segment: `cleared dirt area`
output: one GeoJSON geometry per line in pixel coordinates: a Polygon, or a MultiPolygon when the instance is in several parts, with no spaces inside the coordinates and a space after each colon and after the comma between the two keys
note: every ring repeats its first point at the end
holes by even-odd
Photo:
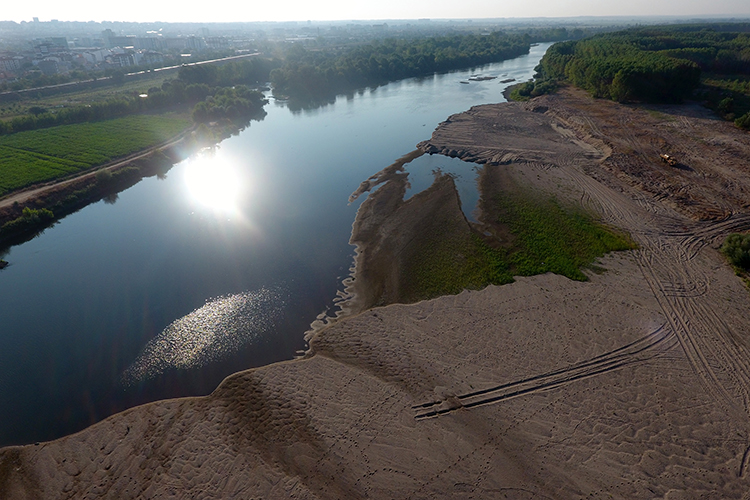
{"type": "MultiPolygon", "coordinates": [[[[501,186],[512,181],[585,206],[608,224],[628,231],[641,248],[606,256],[598,264],[608,270],[579,283],[551,274],[519,279],[514,283],[408,305],[388,305],[339,320],[314,332],[306,358],[233,374],[209,397],[159,402],[128,410],[75,435],[52,442],[0,450],[0,498],[475,498],[479,499],[656,498],[750,498],[750,320],[750,294],[716,250],[728,232],[749,230],[750,136],[692,106],[654,108],[626,107],[566,91],[527,103],[482,106],[448,119],[420,149],[483,162],[482,186],[501,186]],[[670,167],[658,160],[660,151],[676,156],[682,166],[670,167]]],[[[433,203],[429,196],[405,206],[398,172],[367,199],[400,217],[433,203]]],[[[367,224],[363,218],[380,210],[361,212],[358,222],[374,239],[382,227],[392,231],[408,222],[367,224]]],[[[397,241],[385,246],[398,256],[397,241]]],[[[434,196],[449,199],[441,187],[434,196]]]]}

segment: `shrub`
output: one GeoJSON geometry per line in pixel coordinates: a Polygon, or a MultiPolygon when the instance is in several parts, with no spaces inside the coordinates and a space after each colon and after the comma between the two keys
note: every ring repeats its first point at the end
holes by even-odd
{"type": "Polygon", "coordinates": [[[113,176],[111,171],[106,169],[98,170],[95,175],[96,183],[102,186],[105,186],[111,182],[113,176]]]}
{"type": "Polygon", "coordinates": [[[734,104],[734,99],[731,97],[726,97],[719,102],[717,107],[718,111],[723,114],[727,114],[732,112],[734,104]]]}
{"type": "Polygon", "coordinates": [[[727,238],[721,248],[721,252],[727,257],[731,264],[741,269],[746,271],[750,270],[750,234],[730,234],[727,238]]]}
{"type": "Polygon", "coordinates": [[[750,129],[750,112],[748,112],[735,120],[735,125],[740,128],[745,129],[750,129]]]}
{"type": "Polygon", "coordinates": [[[509,98],[514,101],[525,101],[538,96],[555,92],[558,89],[557,81],[540,79],[535,81],[531,81],[519,84],[512,88],[509,98]]]}
{"type": "Polygon", "coordinates": [[[4,224],[0,229],[4,232],[12,233],[25,231],[36,228],[41,226],[45,226],[55,219],[53,212],[45,208],[37,209],[33,209],[29,207],[25,207],[22,212],[21,216],[4,224]]]}

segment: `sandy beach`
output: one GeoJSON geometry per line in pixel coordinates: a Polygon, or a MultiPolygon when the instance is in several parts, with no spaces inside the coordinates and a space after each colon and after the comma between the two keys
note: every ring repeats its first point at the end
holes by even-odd
{"type": "MultiPolygon", "coordinates": [[[[446,120],[418,150],[458,157],[483,165],[479,180],[483,190],[500,189],[511,181],[583,206],[603,222],[629,233],[640,248],[607,255],[596,264],[607,271],[588,274],[589,281],[579,282],[552,274],[516,278],[516,282],[405,305],[409,293],[398,266],[409,259],[410,235],[432,220],[460,231],[468,227],[449,178],[440,177],[429,191],[404,202],[405,178],[397,166],[361,206],[351,239],[359,244],[349,313],[314,331],[305,357],[239,373],[227,378],[210,396],[156,402],[119,413],[77,434],[51,442],[0,449],[0,499],[147,498],[402,498],[407,499],[750,498],[750,320],[750,293],[717,250],[727,233],[750,230],[750,137],[695,105],[643,107],[596,101],[578,91],[566,90],[530,102],[479,106],[446,120]],[[681,168],[666,167],[657,157],[662,150],[680,159],[681,168]]],[[[479,219],[491,231],[491,220],[479,219]]]]}

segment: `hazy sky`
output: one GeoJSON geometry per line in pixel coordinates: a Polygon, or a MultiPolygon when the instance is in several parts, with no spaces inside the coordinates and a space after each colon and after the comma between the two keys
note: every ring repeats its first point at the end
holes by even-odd
{"type": "Polygon", "coordinates": [[[94,3],[89,1],[34,0],[30,1],[4,0],[0,15],[0,20],[29,21],[38,16],[41,21],[56,19],[63,21],[138,21],[197,22],[319,20],[447,18],[556,17],[579,16],[637,16],[660,15],[681,16],[724,15],[750,17],[750,0],[533,0],[529,1],[507,0],[279,0],[257,2],[217,0],[209,2],[162,0],[147,2],[124,2],[105,0],[94,3]]]}

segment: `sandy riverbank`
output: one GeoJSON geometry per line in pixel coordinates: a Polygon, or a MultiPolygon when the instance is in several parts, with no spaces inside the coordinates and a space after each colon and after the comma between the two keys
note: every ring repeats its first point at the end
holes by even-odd
{"type": "MultiPolygon", "coordinates": [[[[727,232],[749,229],[750,138],[726,123],[713,120],[694,107],[644,109],[591,100],[580,93],[568,91],[528,103],[483,106],[450,118],[419,148],[483,162],[483,185],[501,184],[508,179],[583,205],[607,223],[628,231],[641,249],[609,255],[598,264],[608,270],[580,283],[553,274],[518,279],[515,283],[412,304],[370,309],[315,332],[306,357],[232,375],[211,396],[151,403],[111,417],[75,435],[52,442],[0,450],[0,498],[241,498],[625,498],[747,498],[750,439],[750,343],[747,339],[750,294],[715,249],[727,232]],[[670,170],[651,155],[661,139],[688,168],[670,170]]],[[[450,186],[442,179],[426,195],[403,202],[403,179],[395,175],[364,202],[355,229],[381,245],[384,271],[409,243],[394,241],[398,226],[412,230],[450,204],[450,186]]]]}

